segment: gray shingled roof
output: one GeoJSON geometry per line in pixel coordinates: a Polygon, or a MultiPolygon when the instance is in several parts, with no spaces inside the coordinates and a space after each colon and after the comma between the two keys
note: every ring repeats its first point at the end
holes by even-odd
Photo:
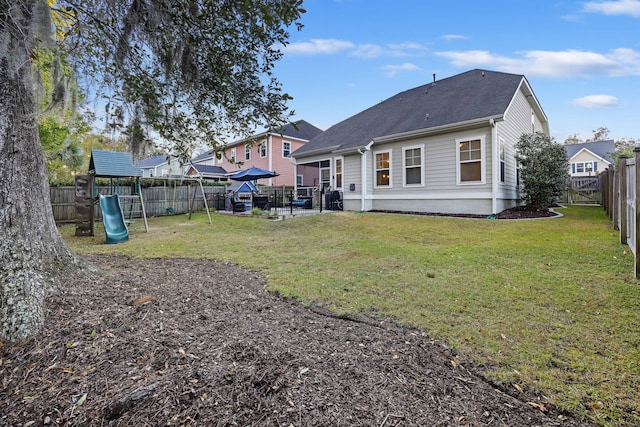
{"type": "Polygon", "coordinates": [[[192,164],[191,166],[200,173],[202,174],[215,175],[226,175],[227,171],[223,168],[219,166],[206,165],[192,164]]]}
{"type": "Polygon", "coordinates": [[[312,125],[304,120],[300,120],[293,123],[290,123],[279,129],[269,133],[286,136],[308,141],[312,139],[322,133],[322,130],[312,125]]]}
{"type": "Polygon", "coordinates": [[[94,149],[91,153],[89,172],[93,174],[97,177],[137,177],[141,176],[141,171],[139,167],[134,164],[132,157],[130,153],[94,149]]]}
{"type": "Polygon", "coordinates": [[[606,140],[602,141],[597,141],[575,144],[570,144],[564,145],[566,151],[569,159],[570,159],[583,149],[587,149],[596,155],[603,158],[611,163],[613,162],[612,158],[612,154],[614,151],[614,140],[606,140]]]}
{"type": "Polygon", "coordinates": [[[150,167],[154,167],[167,163],[167,157],[163,155],[158,155],[160,156],[154,156],[143,159],[138,162],[138,165],[142,168],[150,167]]]}
{"type": "Polygon", "coordinates": [[[353,149],[365,146],[377,138],[444,126],[485,118],[502,117],[525,77],[520,75],[476,69],[399,93],[331,127],[294,152],[292,156],[297,157],[316,152],[353,149]]]}

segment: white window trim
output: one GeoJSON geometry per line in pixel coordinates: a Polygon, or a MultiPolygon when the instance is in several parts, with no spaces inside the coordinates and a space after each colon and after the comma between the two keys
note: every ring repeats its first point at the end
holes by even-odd
{"type": "Polygon", "coordinates": [[[233,147],[230,152],[230,160],[233,164],[234,163],[237,161],[236,153],[236,149],[237,148],[233,147]]]}
{"type": "Polygon", "coordinates": [[[455,141],[456,163],[456,177],[457,185],[467,186],[470,185],[481,185],[486,184],[486,172],[485,167],[486,157],[485,136],[484,135],[480,136],[473,136],[462,138],[457,138],[455,141]],[[461,181],[460,160],[460,150],[459,146],[461,142],[473,141],[474,140],[480,140],[481,144],[481,157],[480,161],[481,165],[481,181],[461,181]]]}
{"type": "Polygon", "coordinates": [[[333,187],[338,190],[342,190],[344,185],[344,158],[342,156],[334,158],[333,171],[334,172],[333,187]],[[341,164],[342,185],[338,187],[337,184],[337,161],[340,160],[341,164]]]}
{"type": "Polygon", "coordinates": [[[264,140],[260,142],[259,148],[260,158],[264,158],[267,157],[268,153],[267,152],[267,142],[268,141],[264,140]]]}
{"type": "Polygon", "coordinates": [[[291,158],[292,149],[292,145],[291,142],[287,141],[282,141],[282,158],[291,158]],[[289,144],[289,156],[285,156],[285,144],[289,144]]]}
{"type": "Polygon", "coordinates": [[[245,153],[244,160],[246,161],[250,161],[251,159],[251,145],[247,144],[245,146],[245,153]]]}
{"type": "Polygon", "coordinates": [[[403,147],[402,153],[402,157],[403,167],[402,171],[403,187],[407,187],[411,188],[418,187],[424,187],[425,183],[425,159],[424,144],[403,147]],[[414,184],[406,184],[406,172],[407,168],[406,161],[406,151],[413,149],[420,149],[420,167],[421,171],[420,178],[420,183],[414,184]]]}
{"type": "Polygon", "coordinates": [[[373,151],[373,184],[374,188],[393,188],[393,174],[392,149],[386,150],[373,151]],[[376,158],[377,154],[389,153],[389,185],[377,185],[377,179],[376,158]]]}

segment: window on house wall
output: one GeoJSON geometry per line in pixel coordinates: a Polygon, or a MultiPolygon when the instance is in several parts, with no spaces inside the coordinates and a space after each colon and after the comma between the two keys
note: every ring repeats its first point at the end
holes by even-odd
{"type": "Polygon", "coordinates": [[[303,175],[296,175],[296,183],[298,187],[303,186],[303,175]]]}
{"type": "Polygon", "coordinates": [[[291,143],[286,141],[283,141],[282,146],[282,154],[283,158],[289,158],[291,155],[291,143]]]}
{"type": "Polygon", "coordinates": [[[483,156],[484,148],[484,137],[463,140],[462,139],[456,140],[457,146],[458,176],[458,183],[480,183],[484,182],[483,168],[484,162],[483,156]]]}
{"type": "Polygon", "coordinates": [[[262,141],[260,144],[259,150],[260,154],[260,157],[263,158],[267,156],[267,143],[266,141],[262,141]]]}
{"type": "Polygon", "coordinates": [[[596,171],[597,167],[597,163],[595,162],[577,162],[572,164],[572,172],[575,173],[592,173],[596,171]]]}
{"type": "Polygon", "coordinates": [[[504,139],[500,138],[499,139],[499,148],[500,170],[500,182],[503,183],[505,182],[505,143],[504,139]]]}
{"type": "Polygon", "coordinates": [[[375,153],[375,187],[391,187],[391,152],[389,151],[375,153]]]}
{"type": "Polygon", "coordinates": [[[230,160],[231,162],[235,162],[236,158],[236,149],[235,147],[231,149],[231,153],[230,160]]]}
{"type": "Polygon", "coordinates": [[[408,186],[423,185],[423,158],[422,154],[423,148],[421,145],[416,147],[408,147],[403,149],[404,156],[403,156],[404,178],[404,185],[408,186]]]}
{"type": "Polygon", "coordinates": [[[248,143],[246,146],[245,144],[245,161],[249,161],[251,158],[251,147],[248,143]]]}
{"type": "Polygon", "coordinates": [[[341,189],[343,185],[343,162],[342,158],[337,158],[339,159],[335,159],[335,188],[337,189],[341,189]]]}

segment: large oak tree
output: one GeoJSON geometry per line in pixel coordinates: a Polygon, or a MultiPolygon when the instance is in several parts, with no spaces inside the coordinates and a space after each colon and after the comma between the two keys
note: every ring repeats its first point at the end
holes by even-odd
{"type": "MultiPolygon", "coordinates": [[[[132,135],[153,134],[173,143],[178,151],[186,152],[191,143],[207,143],[215,149],[221,147],[223,135],[245,135],[255,129],[282,126],[291,113],[285,104],[289,98],[273,74],[273,67],[289,37],[288,28],[297,23],[302,13],[301,0],[79,0],[75,1],[29,0],[0,0],[0,313],[1,319],[0,340],[17,341],[33,335],[43,324],[43,303],[48,290],[64,282],[60,280],[70,269],[81,268],[81,263],[69,249],[56,229],[50,205],[46,165],[38,134],[32,65],[39,45],[48,45],[73,66],[79,80],[107,98],[106,110],[130,125],[132,135]],[[52,23],[57,26],[54,38],[52,23]]],[[[65,98],[64,82],[60,81],[53,92],[54,97],[65,98]]]]}

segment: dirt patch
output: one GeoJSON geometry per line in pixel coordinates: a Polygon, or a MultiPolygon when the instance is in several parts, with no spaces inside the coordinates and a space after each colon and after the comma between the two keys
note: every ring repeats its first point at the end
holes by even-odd
{"type": "Polygon", "coordinates": [[[422,332],[362,316],[341,318],[320,307],[307,308],[266,290],[263,277],[232,265],[205,260],[165,259],[135,259],[111,256],[96,256],[87,258],[101,269],[100,274],[82,274],[68,279],[60,290],[47,299],[45,328],[37,337],[16,345],[0,344],[0,425],[17,426],[183,426],[471,426],[579,426],[587,423],[555,410],[543,397],[527,392],[511,396],[487,383],[443,342],[431,339],[422,332]]]}

